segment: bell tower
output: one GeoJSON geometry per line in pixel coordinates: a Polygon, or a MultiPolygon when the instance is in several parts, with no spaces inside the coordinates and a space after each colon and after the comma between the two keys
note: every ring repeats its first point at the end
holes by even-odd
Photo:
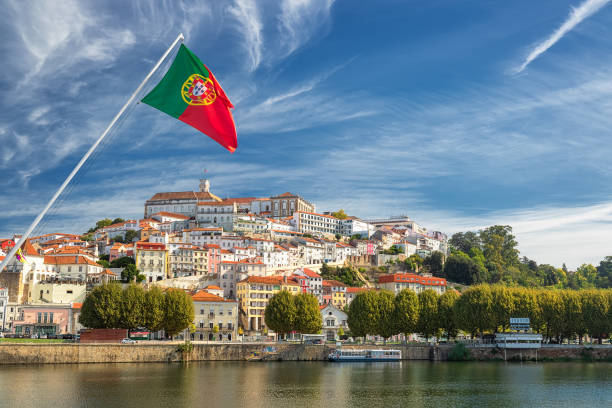
{"type": "Polygon", "coordinates": [[[199,191],[202,192],[209,192],[210,188],[210,182],[208,179],[204,178],[200,179],[199,187],[199,191]]]}

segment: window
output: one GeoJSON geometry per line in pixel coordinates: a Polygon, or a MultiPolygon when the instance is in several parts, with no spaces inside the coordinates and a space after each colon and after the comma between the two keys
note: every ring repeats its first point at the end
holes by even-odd
{"type": "Polygon", "coordinates": [[[40,323],[38,324],[42,323],[42,314],[40,311],[37,315],[37,323],[40,323]]]}
{"type": "Polygon", "coordinates": [[[51,312],[49,314],[49,323],[53,323],[53,318],[54,314],[55,313],[51,312]]]}

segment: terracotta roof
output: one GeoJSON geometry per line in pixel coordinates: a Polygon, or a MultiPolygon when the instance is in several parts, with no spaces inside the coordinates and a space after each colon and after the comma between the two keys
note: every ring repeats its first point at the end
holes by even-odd
{"type": "Polygon", "coordinates": [[[303,268],[303,273],[307,276],[311,278],[321,278],[321,276],[319,274],[308,268],[303,268]]]}
{"type": "Polygon", "coordinates": [[[221,199],[215,195],[211,193],[207,192],[201,192],[188,191],[184,192],[171,192],[157,193],[151,198],[146,202],[155,201],[167,200],[180,199],[193,199],[204,200],[221,201],[221,199]]]}
{"type": "Polygon", "coordinates": [[[74,302],[72,303],[71,304],[73,309],[81,309],[82,307],[82,303],[78,302],[74,302]]]}
{"type": "Polygon", "coordinates": [[[204,289],[217,290],[222,290],[219,286],[213,285],[209,285],[204,288],[204,289]]]}
{"type": "Polygon", "coordinates": [[[323,280],[322,284],[324,285],[322,286],[337,287],[345,287],[349,286],[345,284],[336,280],[323,280]]]}
{"type": "Polygon", "coordinates": [[[85,264],[99,267],[101,268],[102,266],[93,261],[89,259],[79,255],[74,256],[63,256],[45,255],[44,258],[44,264],[64,265],[81,264],[85,264]]]}
{"type": "Polygon", "coordinates": [[[282,284],[284,285],[299,286],[299,284],[292,279],[288,278],[286,283],[284,280],[285,276],[270,276],[266,277],[256,276],[250,276],[240,282],[253,283],[271,284],[278,285],[282,284]]]}
{"type": "Polygon", "coordinates": [[[223,298],[205,291],[201,290],[191,295],[193,301],[202,302],[236,302],[231,300],[227,300],[223,298]]]}
{"type": "Polygon", "coordinates": [[[357,293],[367,291],[367,288],[359,287],[347,287],[346,291],[348,292],[346,293],[357,293]]]}
{"type": "Polygon", "coordinates": [[[445,278],[431,277],[426,277],[410,273],[398,273],[394,274],[383,275],[379,279],[379,283],[389,283],[400,282],[415,283],[419,283],[423,285],[434,286],[446,286],[447,283],[445,278]]]}
{"type": "Polygon", "coordinates": [[[178,218],[181,219],[186,220],[191,218],[182,214],[167,212],[165,212],[161,211],[163,212],[158,212],[152,215],[158,215],[164,217],[178,218]]]}
{"type": "Polygon", "coordinates": [[[275,197],[296,197],[296,195],[292,193],[288,192],[286,192],[278,196],[275,197]]]}

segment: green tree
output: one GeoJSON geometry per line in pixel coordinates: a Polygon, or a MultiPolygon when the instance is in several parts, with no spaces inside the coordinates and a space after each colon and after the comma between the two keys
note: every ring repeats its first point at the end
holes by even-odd
{"type": "Polygon", "coordinates": [[[482,243],[483,252],[488,263],[494,269],[500,270],[506,266],[515,265],[519,263],[518,256],[519,252],[517,248],[518,244],[512,232],[512,227],[507,225],[495,225],[479,231],[480,239],[482,243]]]}
{"type": "Polygon", "coordinates": [[[445,277],[444,272],[444,262],[445,258],[443,253],[439,251],[434,251],[423,260],[423,267],[427,269],[431,274],[437,277],[445,277]]]}
{"type": "Polygon", "coordinates": [[[444,276],[450,281],[468,285],[475,283],[480,283],[486,280],[485,276],[487,275],[486,269],[478,264],[467,255],[461,252],[459,252],[449,256],[444,265],[444,276]]]}
{"type": "Polygon", "coordinates": [[[416,293],[409,289],[404,289],[395,296],[394,303],[394,311],[393,320],[396,325],[396,333],[402,333],[407,337],[416,331],[419,312],[419,302],[416,293]]]}
{"type": "Polygon", "coordinates": [[[287,290],[281,290],[270,299],[265,309],[265,323],[267,327],[280,334],[285,334],[291,332],[295,326],[295,322],[297,315],[297,310],[293,295],[291,295],[287,290]]]}
{"type": "Polygon", "coordinates": [[[97,263],[105,268],[110,268],[110,263],[106,260],[101,259],[97,261],[97,263]]]}
{"type": "Polygon", "coordinates": [[[444,331],[449,340],[457,336],[458,330],[458,320],[456,315],[454,306],[460,296],[458,292],[452,289],[446,291],[438,297],[438,327],[444,331]]]}
{"type": "Polygon", "coordinates": [[[392,292],[386,290],[382,290],[376,293],[377,306],[376,329],[375,334],[379,335],[385,339],[385,340],[397,333],[397,326],[394,320],[394,301],[395,297],[392,292]]]}
{"type": "Polygon", "coordinates": [[[110,219],[106,218],[96,222],[95,230],[109,226],[113,224],[113,221],[110,219]]]}
{"type": "Polygon", "coordinates": [[[194,307],[192,298],[187,293],[182,290],[174,289],[169,289],[165,291],[164,302],[164,311],[163,328],[167,335],[174,336],[190,326],[194,319],[194,307]]]}
{"type": "Polygon", "coordinates": [[[569,339],[576,335],[578,335],[580,343],[582,344],[582,336],[585,332],[586,328],[582,319],[583,318],[582,311],[582,303],[578,291],[565,290],[560,291],[562,304],[562,323],[561,340],[565,338],[569,339]]]}
{"type": "Polygon", "coordinates": [[[128,265],[131,264],[135,264],[135,260],[133,258],[129,257],[121,257],[114,260],[110,263],[110,267],[115,268],[124,268],[128,265]]]}
{"type": "Polygon", "coordinates": [[[312,294],[304,293],[300,293],[294,297],[295,311],[296,312],[293,327],[292,329],[300,333],[318,333],[322,327],[322,317],[320,311],[317,297],[312,294]]]}
{"type": "Polygon", "coordinates": [[[600,263],[596,270],[598,274],[595,283],[597,288],[612,288],[612,256],[606,256],[600,263]]]}
{"type": "Polygon", "coordinates": [[[121,277],[122,281],[127,283],[132,282],[133,282],[140,272],[136,267],[135,264],[127,264],[121,273],[121,277]]]}
{"type": "Polygon", "coordinates": [[[150,330],[155,332],[163,329],[164,325],[165,296],[162,290],[157,286],[152,286],[145,294],[144,322],[146,327],[150,330]]]}
{"type": "Polygon", "coordinates": [[[607,334],[610,323],[608,320],[608,313],[610,306],[608,298],[604,292],[605,291],[589,290],[587,291],[581,291],[581,303],[582,317],[586,330],[592,338],[597,338],[599,343],[602,344],[602,340],[607,334]]]}
{"type": "Polygon", "coordinates": [[[505,286],[499,285],[495,285],[491,287],[492,298],[491,313],[492,322],[495,332],[500,326],[503,332],[509,325],[509,319],[512,317],[519,317],[514,315],[515,310],[514,305],[514,297],[511,289],[505,286]]]}
{"type": "Polygon", "coordinates": [[[453,249],[466,253],[469,253],[472,248],[481,248],[481,243],[480,236],[474,232],[469,231],[464,233],[460,232],[453,234],[449,242],[449,243],[453,249]]]}
{"type": "Polygon", "coordinates": [[[145,298],[145,291],[141,286],[132,283],[125,288],[122,293],[120,308],[120,328],[130,329],[145,326],[145,309],[146,305],[145,298]]]}
{"type": "Polygon", "coordinates": [[[598,274],[597,268],[590,264],[583,264],[573,273],[568,273],[568,287],[572,289],[587,289],[596,287],[597,274],[598,274]]]}
{"type": "Polygon", "coordinates": [[[139,238],[140,236],[139,232],[135,230],[129,230],[125,232],[124,242],[127,243],[132,243],[134,240],[139,238]]]}
{"type": "Polygon", "coordinates": [[[560,294],[558,290],[540,290],[538,294],[537,300],[546,339],[550,339],[554,337],[560,338],[563,327],[563,303],[560,294]]]}
{"type": "Polygon", "coordinates": [[[418,273],[421,268],[423,264],[423,258],[415,254],[413,254],[404,260],[404,264],[406,268],[410,271],[414,271],[414,272],[418,273]]]}
{"type": "Polygon", "coordinates": [[[421,292],[417,295],[419,303],[419,316],[417,322],[417,331],[423,335],[428,339],[432,336],[437,334],[439,330],[438,321],[438,295],[435,291],[428,289],[421,292]]]}
{"type": "Polygon", "coordinates": [[[339,219],[343,220],[348,218],[348,217],[344,210],[342,209],[339,210],[331,213],[332,216],[339,219]]]}
{"type": "Polygon", "coordinates": [[[100,328],[116,328],[120,327],[121,310],[120,306],[122,295],[122,290],[120,285],[116,283],[110,283],[95,287],[86,297],[82,305],[81,314],[78,321],[85,327],[97,329],[100,328]]]}
{"type": "Polygon", "coordinates": [[[477,333],[481,334],[492,327],[492,295],[490,287],[486,285],[478,285],[470,288],[464,292],[462,294],[455,304],[456,311],[459,321],[459,327],[468,332],[474,337],[477,333]]]}
{"type": "Polygon", "coordinates": [[[112,220],[111,224],[108,225],[111,225],[125,222],[126,221],[122,218],[114,218],[116,219],[112,220]]]}
{"type": "Polygon", "coordinates": [[[377,294],[373,291],[364,291],[366,292],[359,293],[353,300],[350,305],[347,318],[347,322],[350,330],[354,337],[364,337],[369,334],[375,334],[377,330],[378,308],[377,294]]]}

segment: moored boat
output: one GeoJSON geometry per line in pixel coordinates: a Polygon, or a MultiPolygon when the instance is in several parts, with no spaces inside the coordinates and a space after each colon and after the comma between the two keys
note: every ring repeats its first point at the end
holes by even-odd
{"type": "Polygon", "coordinates": [[[401,361],[401,350],[381,349],[337,349],[328,354],[328,360],[334,362],[386,362],[401,361]]]}

